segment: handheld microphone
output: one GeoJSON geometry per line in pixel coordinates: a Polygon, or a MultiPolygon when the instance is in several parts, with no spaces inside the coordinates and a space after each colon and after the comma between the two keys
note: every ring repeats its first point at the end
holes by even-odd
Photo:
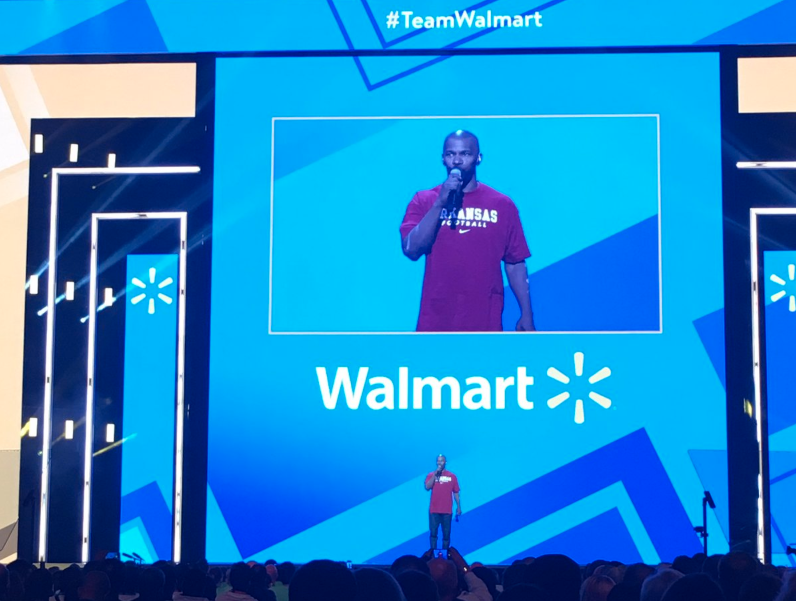
{"type": "MultiPolygon", "coordinates": [[[[456,220],[456,216],[461,206],[462,197],[461,187],[463,183],[460,178],[459,189],[450,193],[449,198],[449,202],[451,206],[451,229],[455,229],[456,220]]],[[[462,176],[461,170],[457,168],[450,169],[450,174],[461,178],[462,176]]]]}

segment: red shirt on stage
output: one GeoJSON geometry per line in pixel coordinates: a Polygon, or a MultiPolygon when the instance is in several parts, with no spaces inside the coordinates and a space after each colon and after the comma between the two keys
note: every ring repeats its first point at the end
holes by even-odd
{"type": "MultiPolygon", "coordinates": [[[[501,262],[518,263],[530,256],[516,206],[510,198],[480,182],[474,190],[464,194],[461,210],[454,215],[443,209],[440,216],[440,227],[431,250],[427,255],[417,331],[502,331],[502,318],[504,291],[501,262]]],[[[428,212],[439,195],[440,186],[416,193],[409,205],[400,228],[402,239],[406,237],[428,212]]]]}
{"type": "MultiPolygon", "coordinates": [[[[431,491],[430,513],[452,514],[452,494],[460,491],[457,477],[451,472],[444,469],[438,482],[435,482],[431,491]]],[[[437,472],[430,472],[427,477],[435,474],[437,472]]]]}

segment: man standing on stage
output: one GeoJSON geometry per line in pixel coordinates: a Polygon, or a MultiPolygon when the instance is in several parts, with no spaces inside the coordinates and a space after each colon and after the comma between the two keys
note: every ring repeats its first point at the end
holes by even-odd
{"type": "Polygon", "coordinates": [[[451,472],[445,469],[446,465],[446,457],[440,454],[436,459],[437,469],[429,473],[425,480],[425,489],[431,491],[431,498],[429,512],[429,520],[431,549],[437,549],[438,530],[442,526],[443,544],[443,549],[448,549],[450,542],[452,507],[452,497],[456,500],[456,516],[462,515],[459,494],[460,490],[457,477],[451,472]]]}
{"type": "Polygon", "coordinates": [[[412,260],[427,256],[417,331],[502,331],[502,318],[504,290],[500,263],[504,263],[509,284],[519,303],[521,315],[516,325],[516,331],[534,331],[534,324],[525,261],[530,255],[516,206],[510,198],[477,180],[476,169],[482,160],[478,139],[470,132],[459,130],[447,136],[444,142],[442,159],[447,171],[447,180],[434,188],[416,193],[409,205],[400,228],[403,253],[412,260]]]}

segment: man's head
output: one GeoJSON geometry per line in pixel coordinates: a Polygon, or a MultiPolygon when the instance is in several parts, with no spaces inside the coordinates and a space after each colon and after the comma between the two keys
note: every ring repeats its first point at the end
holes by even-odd
{"type": "Polygon", "coordinates": [[[396,578],[407,600],[408,601],[439,601],[439,595],[436,583],[427,572],[423,572],[415,570],[407,570],[399,574],[396,578]]]}
{"type": "Polygon", "coordinates": [[[141,573],[139,583],[139,592],[141,597],[145,599],[163,599],[164,591],[165,576],[159,568],[151,567],[146,569],[141,573]]]}
{"type": "Polygon", "coordinates": [[[456,567],[452,561],[447,560],[440,558],[435,558],[428,562],[429,571],[431,576],[437,585],[439,594],[440,601],[450,601],[456,597],[458,593],[458,575],[456,567]]]}
{"type": "Polygon", "coordinates": [[[466,183],[475,177],[476,168],[482,159],[478,140],[476,136],[470,132],[463,130],[458,130],[446,136],[443,146],[442,160],[448,172],[455,168],[462,172],[462,178],[466,183]]]}
{"type": "Polygon", "coordinates": [[[578,598],[581,584],[580,566],[573,560],[566,556],[558,554],[541,555],[532,563],[527,566],[526,582],[536,585],[548,592],[553,601],[567,601],[578,598]]]}
{"type": "Polygon", "coordinates": [[[24,582],[26,597],[29,601],[46,601],[52,596],[53,588],[53,581],[52,576],[45,568],[33,569],[26,577],[24,582]]]}
{"type": "Polygon", "coordinates": [[[440,471],[445,469],[446,465],[446,458],[444,455],[440,454],[436,459],[437,470],[440,471]]]}
{"type": "Polygon", "coordinates": [[[81,599],[93,601],[104,601],[110,590],[110,581],[108,577],[104,572],[98,571],[90,571],[85,576],[82,584],[78,590],[78,594],[81,599]]]}
{"type": "Polygon", "coordinates": [[[754,575],[759,569],[759,561],[749,553],[741,552],[731,552],[724,556],[720,561],[718,567],[718,572],[719,582],[728,601],[735,601],[738,597],[740,590],[744,583],[754,575]]]}
{"type": "Polygon", "coordinates": [[[229,583],[234,591],[244,592],[248,589],[251,579],[252,574],[249,566],[242,562],[238,562],[231,567],[229,575],[229,583]]]}
{"type": "Polygon", "coordinates": [[[289,601],[315,601],[320,598],[329,601],[350,601],[355,598],[357,589],[356,580],[351,572],[339,563],[328,560],[315,560],[304,565],[297,570],[289,585],[289,601]]]}
{"type": "Polygon", "coordinates": [[[296,571],[295,565],[291,562],[284,562],[278,565],[278,580],[282,582],[285,585],[289,585],[293,576],[296,571]]]}
{"type": "Polygon", "coordinates": [[[396,579],[398,575],[406,571],[415,570],[428,574],[429,572],[428,566],[424,560],[414,555],[403,555],[394,561],[390,568],[390,572],[396,579]]]}
{"type": "Polygon", "coordinates": [[[200,568],[190,568],[182,575],[181,582],[178,589],[186,596],[193,597],[203,597],[206,586],[206,575],[200,568]]]}
{"type": "Polygon", "coordinates": [[[663,601],[727,601],[720,587],[705,574],[701,573],[687,575],[673,583],[663,596],[663,601]]]}
{"type": "Polygon", "coordinates": [[[681,573],[671,569],[662,569],[645,579],[642,585],[640,599],[642,601],[661,601],[665,593],[675,582],[683,577],[681,573]]]}
{"type": "Polygon", "coordinates": [[[392,575],[385,571],[380,569],[370,568],[363,568],[358,570],[354,573],[357,590],[355,601],[407,601],[399,585],[392,575]]]}

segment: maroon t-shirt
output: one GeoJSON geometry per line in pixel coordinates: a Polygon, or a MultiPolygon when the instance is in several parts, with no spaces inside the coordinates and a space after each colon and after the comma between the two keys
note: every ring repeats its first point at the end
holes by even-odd
{"type": "MultiPolygon", "coordinates": [[[[460,491],[457,477],[451,472],[447,470],[443,470],[439,481],[435,482],[431,491],[430,513],[435,513],[452,514],[452,494],[460,491]]],[[[437,472],[430,472],[429,476],[433,475],[437,472]]]]}
{"type": "MultiPolygon", "coordinates": [[[[440,214],[441,225],[431,251],[427,254],[417,331],[502,331],[503,285],[501,262],[518,263],[530,256],[516,206],[510,198],[479,182],[475,190],[464,194],[462,207],[456,215],[449,215],[445,208],[440,214]]],[[[400,228],[401,235],[404,239],[427,213],[439,195],[440,186],[416,193],[409,205],[400,228]]]]}

